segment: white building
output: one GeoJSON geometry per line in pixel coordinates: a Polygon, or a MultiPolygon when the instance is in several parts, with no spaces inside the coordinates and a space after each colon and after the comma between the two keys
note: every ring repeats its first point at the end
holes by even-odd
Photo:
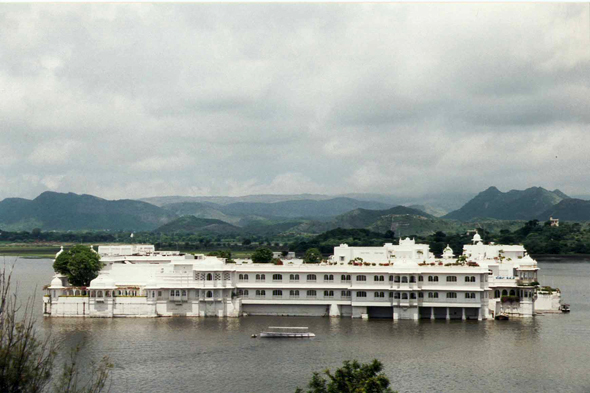
{"type": "MultiPolygon", "coordinates": [[[[386,244],[382,247],[348,247],[345,243],[337,247],[327,264],[304,264],[297,260],[285,261],[283,265],[257,264],[241,260],[231,263],[216,257],[196,256],[171,252],[156,252],[152,246],[101,246],[98,251],[105,266],[87,289],[69,286],[66,279],[58,274],[53,279],[44,298],[44,314],[50,316],[128,317],[195,316],[237,317],[243,315],[294,315],[405,319],[485,319],[500,312],[527,317],[534,315],[537,290],[532,284],[536,280],[537,266],[521,246],[484,245],[476,233],[472,245],[465,246],[464,257],[455,259],[450,248],[445,249],[443,258],[436,259],[425,244],[417,244],[411,239],[400,240],[398,245],[386,244]]],[[[554,308],[552,301],[542,303],[544,308],[554,308]]]]}

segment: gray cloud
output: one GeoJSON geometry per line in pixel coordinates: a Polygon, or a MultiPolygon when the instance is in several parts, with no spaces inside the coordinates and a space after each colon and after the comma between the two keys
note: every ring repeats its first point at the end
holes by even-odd
{"type": "Polygon", "coordinates": [[[316,192],[320,193],[375,192],[411,195],[478,191],[492,184],[504,189],[539,185],[575,194],[587,192],[590,165],[586,146],[590,146],[590,53],[588,9],[585,4],[17,4],[1,4],[0,11],[0,198],[12,196],[33,197],[44,190],[71,191],[115,198],[181,194],[185,195],[316,192]]]}

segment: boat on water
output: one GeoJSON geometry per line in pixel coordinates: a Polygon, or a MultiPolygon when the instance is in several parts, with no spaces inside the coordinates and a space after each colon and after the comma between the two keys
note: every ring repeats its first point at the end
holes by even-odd
{"type": "Polygon", "coordinates": [[[268,327],[267,331],[261,332],[259,336],[262,338],[308,338],[315,337],[315,334],[308,331],[308,327],[268,327]]]}
{"type": "Polygon", "coordinates": [[[509,316],[505,313],[500,313],[495,316],[495,320],[509,320],[509,316]]]}
{"type": "Polygon", "coordinates": [[[564,304],[560,305],[560,308],[559,308],[562,313],[569,313],[570,311],[570,305],[568,304],[564,304]]]}

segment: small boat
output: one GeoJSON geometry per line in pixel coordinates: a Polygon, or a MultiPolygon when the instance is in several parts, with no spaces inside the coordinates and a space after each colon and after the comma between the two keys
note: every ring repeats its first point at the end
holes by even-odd
{"type": "Polygon", "coordinates": [[[261,332],[260,335],[261,338],[308,338],[315,337],[315,334],[307,331],[309,327],[268,327],[267,331],[261,332]]]}
{"type": "Polygon", "coordinates": [[[568,304],[562,304],[561,306],[560,304],[559,310],[563,313],[569,313],[570,311],[570,305],[568,304]]]}
{"type": "Polygon", "coordinates": [[[503,321],[505,320],[509,320],[509,316],[507,314],[503,313],[500,313],[496,315],[494,319],[503,321]]]}

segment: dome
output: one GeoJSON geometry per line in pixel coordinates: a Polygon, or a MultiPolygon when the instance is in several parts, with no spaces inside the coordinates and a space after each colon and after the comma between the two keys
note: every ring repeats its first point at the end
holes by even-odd
{"type": "Polygon", "coordinates": [[[481,236],[476,232],[476,233],[473,238],[472,240],[474,243],[481,242],[482,240],[481,236]]]}
{"type": "Polygon", "coordinates": [[[114,281],[107,276],[103,274],[100,274],[99,276],[90,282],[90,287],[93,288],[113,288],[116,286],[115,285],[114,281]]]}
{"type": "Polygon", "coordinates": [[[50,287],[55,288],[59,288],[63,287],[63,284],[61,279],[56,275],[52,280],[51,283],[50,287]]]}

